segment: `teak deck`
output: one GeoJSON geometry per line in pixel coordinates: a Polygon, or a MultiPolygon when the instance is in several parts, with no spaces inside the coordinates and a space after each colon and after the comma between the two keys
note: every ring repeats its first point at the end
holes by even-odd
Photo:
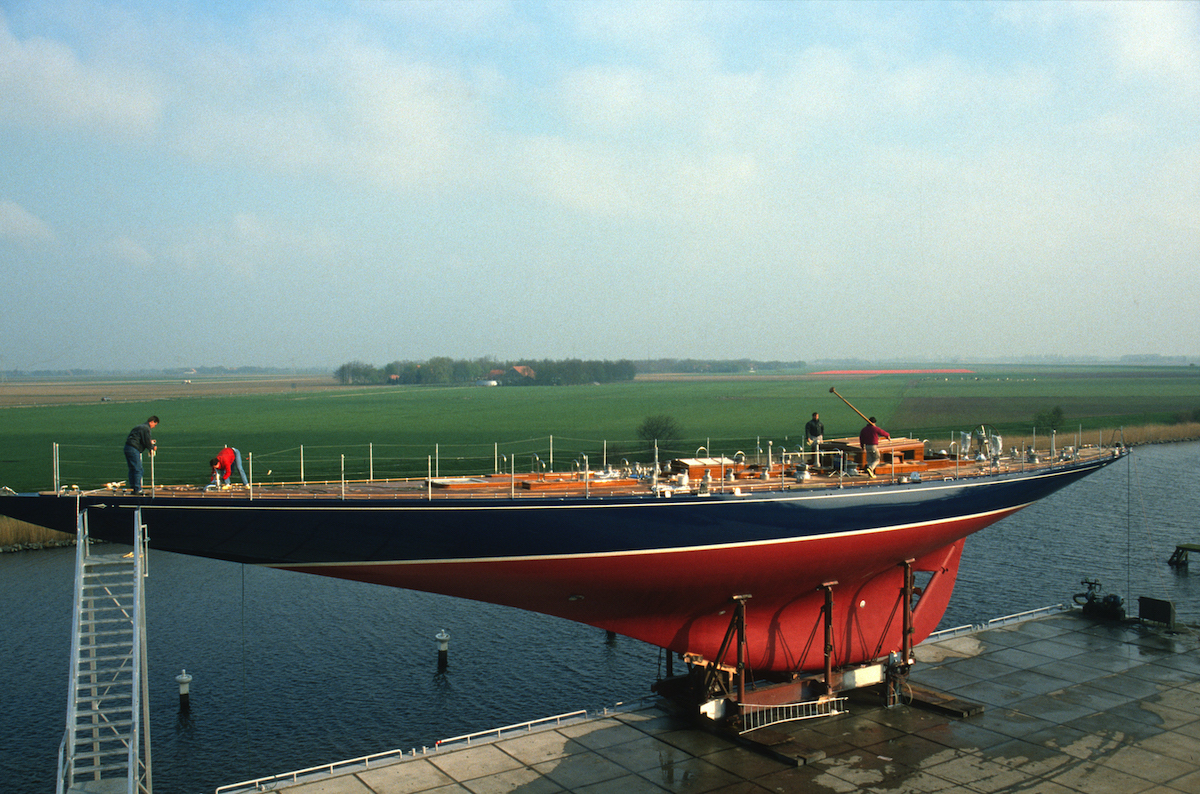
{"type": "MultiPolygon", "coordinates": [[[[221,489],[200,485],[147,485],[145,493],[153,498],[192,497],[219,499],[414,499],[431,500],[489,498],[606,497],[650,494],[656,490],[661,497],[690,494],[741,495],[758,492],[864,487],[914,480],[949,480],[1048,467],[1054,462],[1031,463],[1009,457],[985,461],[940,456],[927,458],[921,441],[899,437],[881,445],[881,461],[873,478],[827,469],[797,470],[776,460],[770,465],[720,458],[696,458],[671,461],[670,470],[656,479],[628,471],[586,472],[495,473],[472,477],[462,476],[376,480],[253,483],[250,489],[240,485],[221,489]]],[[[839,450],[853,462],[863,453],[856,439],[840,439],[822,444],[823,459],[828,464],[839,450]]],[[[121,483],[110,483],[87,494],[128,494],[121,483]]],[[[1090,446],[1078,452],[1078,460],[1099,456],[1101,450],[1090,446]]],[[[70,495],[76,492],[65,488],[59,495],[70,495]]]]}

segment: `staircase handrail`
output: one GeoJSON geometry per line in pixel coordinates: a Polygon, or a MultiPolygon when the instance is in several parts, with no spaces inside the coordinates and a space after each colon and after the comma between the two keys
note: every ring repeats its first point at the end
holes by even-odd
{"type": "Polygon", "coordinates": [[[84,564],[88,551],[88,539],[86,509],[79,508],[79,496],[76,495],[77,526],[75,578],[74,585],[74,603],[77,607],[73,610],[72,627],[72,642],[68,680],[68,700],[65,731],[59,753],[59,770],[56,786],[56,794],[63,794],[74,785],[73,775],[74,765],[67,756],[74,753],[76,720],[75,715],[77,702],[76,695],[76,667],[80,652],[81,621],[82,617],[77,605],[82,601],[84,564]]]}
{"type": "Polygon", "coordinates": [[[135,568],[132,663],[133,673],[131,715],[132,724],[128,752],[129,794],[151,793],[150,728],[148,714],[143,725],[143,709],[148,710],[148,682],[145,675],[146,634],[145,629],[144,579],[148,572],[146,561],[148,539],[145,526],[142,522],[141,506],[135,512],[134,560],[135,568]],[[144,742],[145,765],[139,755],[139,739],[144,742]]]}

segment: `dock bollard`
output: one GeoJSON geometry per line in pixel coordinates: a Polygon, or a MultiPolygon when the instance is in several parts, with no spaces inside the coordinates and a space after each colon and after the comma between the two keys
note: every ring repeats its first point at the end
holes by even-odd
{"type": "Polygon", "coordinates": [[[186,669],[183,669],[180,675],[176,676],[175,679],[179,686],[179,704],[180,710],[186,712],[190,710],[190,699],[189,686],[192,680],[192,676],[186,673],[186,669]]]}
{"type": "Polygon", "coordinates": [[[448,664],[448,644],[450,636],[443,628],[435,637],[438,643],[438,668],[439,672],[446,671],[448,664]]]}

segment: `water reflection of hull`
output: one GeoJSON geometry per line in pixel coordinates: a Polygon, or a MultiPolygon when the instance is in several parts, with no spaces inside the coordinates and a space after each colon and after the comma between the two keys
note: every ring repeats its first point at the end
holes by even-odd
{"type": "Polygon", "coordinates": [[[733,649],[718,658],[739,595],[746,598],[746,663],[757,672],[815,670],[825,664],[825,605],[831,604],[832,663],[843,666],[880,658],[905,646],[905,621],[911,621],[911,642],[917,643],[937,627],[952,592],[965,537],[1111,463],[1118,456],[1108,453],[1052,466],[918,482],[838,481],[694,488],[669,494],[590,481],[584,490],[520,488],[494,480],[491,488],[435,492],[431,483],[362,487],[341,494],[277,486],[222,493],[173,488],[140,497],[108,491],[64,495],[34,494],[0,497],[0,514],[71,532],[82,510],[91,537],[128,544],[138,508],[153,548],[444,594],[522,608],[590,624],[698,658],[732,665],[733,649]],[[906,570],[912,570],[911,613],[905,607],[906,570]]]}

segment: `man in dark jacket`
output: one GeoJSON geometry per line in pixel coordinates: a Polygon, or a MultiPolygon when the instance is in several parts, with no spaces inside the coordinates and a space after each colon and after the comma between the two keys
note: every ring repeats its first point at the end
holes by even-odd
{"type": "Polygon", "coordinates": [[[151,436],[151,431],[159,422],[158,416],[151,416],[146,422],[136,426],[129,433],[124,448],[124,452],[128,466],[128,485],[132,490],[134,494],[141,494],[143,477],[142,452],[149,449],[151,456],[156,452],[156,442],[151,436]]]}
{"type": "Polygon", "coordinates": [[[810,421],[806,423],[805,430],[805,435],[806,441],[814,453],[814,465],[819,468],[820,466],[820,444],[822,443],[824,431],[823,424],[819,418],[819,413],[814,412],[810,421]]]}

